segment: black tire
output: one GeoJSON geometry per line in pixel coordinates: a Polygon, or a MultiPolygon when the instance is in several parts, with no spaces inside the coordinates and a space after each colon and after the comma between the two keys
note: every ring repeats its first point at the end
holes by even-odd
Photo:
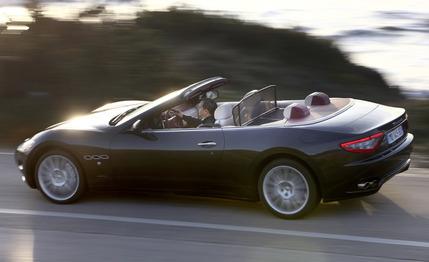
{"type": "Polygon", "coordinates": [[[34,174],[37,187],[44,197],[53,202],[59,204],[66,204],[74,202],[80,198],[86,192],[86,181],[81,167],[76,159],[70,154],[61,150],[52,150],[45,153],[38,159],[34,174]],[[60,168],[61,164],[58,164],[58,168],[48,169],[49,161],[52,165],[49,166],[55,166],[55,162],[64,164],[64,168],[60,168]],[[71,186],[68,194],[64,193],[64,195],[54,192],[57,190],[66,192],[66,184],[71,186]],[[58,178],[53,178],[54,176],[58,176],[58,178]]]}
{"type": "Polygon", "coordinates": [[[266,207],[274,214],[282,218],[291,219],[299,218],[307,214],[316,208],[321,199],[319,191],[315,181],[309,170],[302,164],[296,161],[287,159],[276,159],[265,166],[259,178],[258,185],[258,190],[260,199],[266,207]]]}

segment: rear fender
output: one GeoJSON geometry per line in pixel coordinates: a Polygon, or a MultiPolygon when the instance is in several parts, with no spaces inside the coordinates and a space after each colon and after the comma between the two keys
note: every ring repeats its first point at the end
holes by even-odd
{"type": "Polygon", "coordinates": [[[256,161],[252,164],[251,168],[253,175],[253,179],[252,183],[256,189],[257,188],[257,184],[260,176],[263,169],[267,164],[275,159],[284,158],[291,159],[301,163],[308,169],[313,176],[317,184],[320,193],[323,197],[323,187],[324,179],[318,174],[321,174],[318,169],[314,162],[312,161],[311,157],[302,152],[298,150],[287,148],[274,148],[265,151],[261,153],[256,161]]]}

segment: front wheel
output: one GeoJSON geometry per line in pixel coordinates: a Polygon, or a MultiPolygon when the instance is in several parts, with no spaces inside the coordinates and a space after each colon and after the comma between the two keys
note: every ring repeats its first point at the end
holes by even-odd
{"type": "Polygon", "coordinates": [[[258,182],[259,197],[267,208],[276,215],[283,218],[291,219],[301,217],[314,209],[320,202],[320,195],[316,184],[308,169],[298,162],[286,159],[279,159],[271,162],[264,168],[258,182]]]}
{"type": "Polygon", "coordinates": [[[85,190],[85,181],[81,170],[78,164],[70,154],[62,151],[50,151],[42,156],[37,163],[36,172],[36,180],[37,186],[44,196],[53,202],[61,204],[69,203],[75,201],[82,195],[85,190]]]}

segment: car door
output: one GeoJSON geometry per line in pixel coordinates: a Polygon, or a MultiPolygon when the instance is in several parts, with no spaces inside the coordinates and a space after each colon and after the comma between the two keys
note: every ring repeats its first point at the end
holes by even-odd
{"type": "Polygon", "coordinates": [[[113,169],[117,183],[128,186],[148,188],[157,190],[161,189],[170,190],[168,189],[198,190],[207,187],[216,182],[216,173],[219,169],[221,157],[223,152],[224,144],[223,132],[221,128],[174,128],[170,129],[160,129],[156,130],[148,129],[133,133],[125,132],[120,133],[113,138],[111,146],[111,152],[113,169]]]}

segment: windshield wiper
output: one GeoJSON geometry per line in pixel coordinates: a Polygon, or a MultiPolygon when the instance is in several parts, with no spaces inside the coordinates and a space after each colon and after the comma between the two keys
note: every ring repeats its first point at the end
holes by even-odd
{"type": "Polygon", "coordinates": [[[141,107],[143,106],[142,105],[129,109],[126,111],[114,117],[109,121],[109,125],[113,126],[115,125],[119,122],[127,115],[141,107]]]}

